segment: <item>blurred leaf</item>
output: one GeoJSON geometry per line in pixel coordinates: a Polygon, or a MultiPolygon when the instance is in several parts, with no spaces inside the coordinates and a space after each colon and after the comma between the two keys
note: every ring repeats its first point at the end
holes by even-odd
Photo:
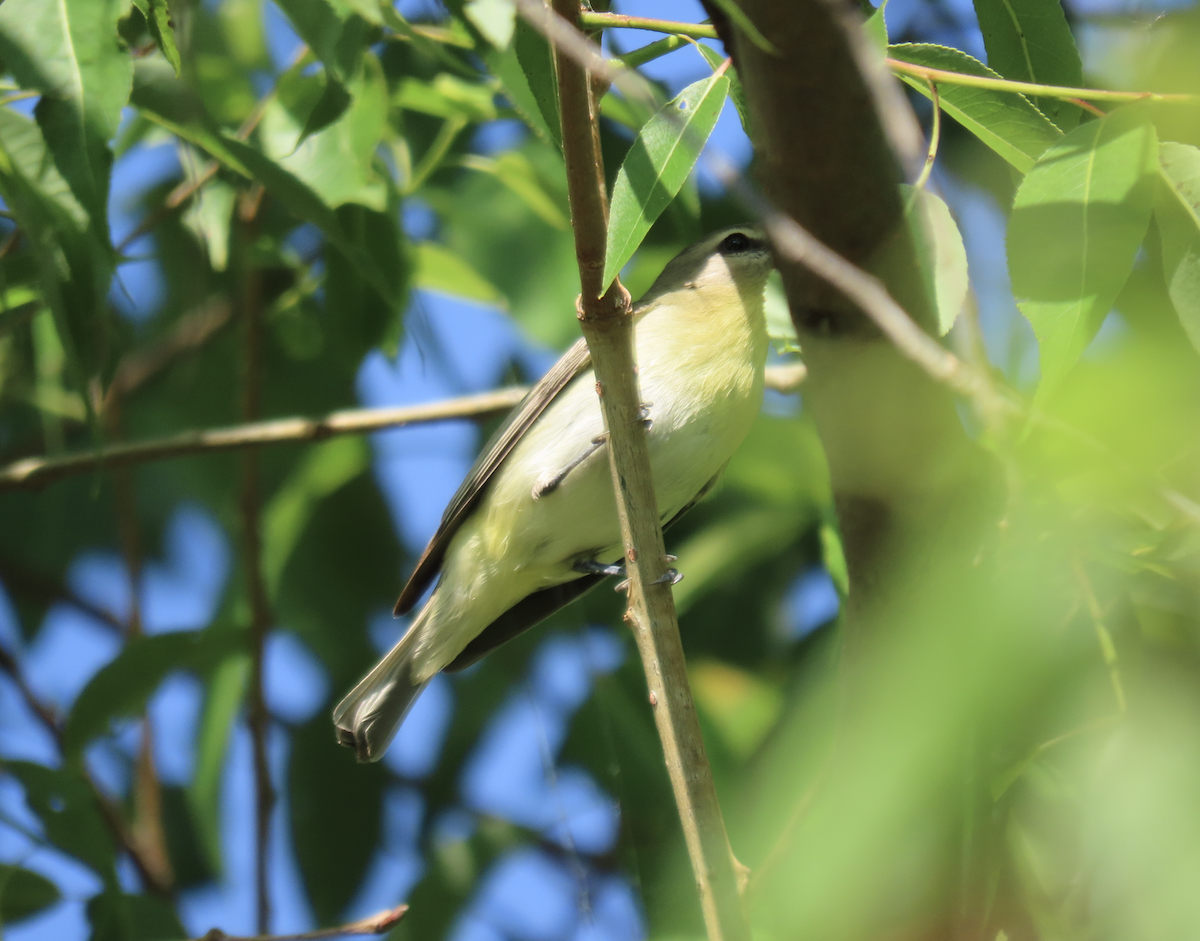
{"type": "Polygon", "coordinates": [[[1182,324],[1194,346],[1200,349],[1200,149],[1184,144],[1161,142],[1159,151],[1161,178],[1155,209],[1155,215],[1162,242],[1164,271],[1170,296],[1182,324]]]}
{"type": "MultiPolygon", "coordinates": [[[[304,184],[330,208],[353,202],[381,212],[387,205],[387,186],[374,167],[375,153],[387,127],[387,87],[379,62],[373,55],[366,55],[360,75],[351,84],[352,104],[335,122],[308,136],[303,133],[326,96],[324,92],[301,124],[277,102],[264,117],[264,151],[285,171],[304,184]]],[[[307,218],[295,205],[289,205],[292,211],[307,218]]]]}
{"type": "Polygon", "coordinates": [[[145,116],[170,132],[199,147],[226,166],[245,177],[252,175],[227,145],[227,140],[206,112],[203,103],[187,85],[177,79],[165,62],[151,58],[138,60],[134,73],[134,83],[130,101],[145,116]]]}
{"type": "Polygon", "coordinates": [[[97,808],[95,795],[81,776],[67,769],[52,769],[28,762],[4,760],[2,768],[17,778],[24,788],[27,804],[41,820],[47,839],[55,846],[86,864],[109,886],[116,886],[115,855],[114,845],[97,808]]]}
{"type": "Polygon", "coordinates": [[[132,895],[109,889],[93,897],[88,903],[87,912],[92,931],[89,941],[176,941],[188,935],[168,901],[149,895],[132,895]]]}
{"type": "Polygon", "coordinates": [[[210,862],[195,821],[192,807],[185,789],[175,785],[165,785],[161,787],[162,799],[162,821],[174,884],[178,888],[184,889],[209,883],[219,875],[210,862]]]}
{"type": "Polygon", "coordinates": [[[262,515],[262,566],[269,597],[275,600],[285,567],[317,503],[367,469],[369,462],[369,452],[365,441],[354,436],[331,440],[311,448],[267,504],[262,515]]]}
{"type": "Polygon", "coordinates": [[[1008,257],[1014,295],[1038,338],[1042,376],[1038,394],[1042,400],[1053,393],[1100,327],[1130,273],[1150,217],[1158,168],[1156,134],[1135,109],[1126,108],[1084,125],[1047,150],[1017,191],[1007,239],[1008,257]]]}
{"type": "Polygon", "coordinates": [[[691,171],[716,123],[729,88],[729,77],[715,74],[687,87],[652,118],[642,129],[621,166],[612,194],[603,284],[607,287],[635,252],[651,226],[679,191],[691,171]]]}
{"type": "Polygon", "coordinates": [[[537,216],[556,229],[566,231],[569,227],[569,221],[565,212],[543,187],[531,163],[525,155],[517,151],[506,151],[496,158],[492,158],[469,154],[462,159],[462,164],[472,169],[493,175],[521,198],[537,216]]]}
{"type": "Polygon", "coordinates": [[[143,0],[146,6],[142,11],[146,17],[151,32],[161,52],[171,66],[178,77],[181,73],[182,63],[175,39],[175,33],[167,0],[143,0]]]}
{"type": "Polygon", "coordinates": [[[745,12],[738,4],[738,0],[713,0],[716,5],[754,44],[767,53],[774,55],[779,55],[779,51],[761,32],[745,12]]]}
{"type": "Polygon", "coordinates": [[[189,795],[202,843],[207,854],[210,869],[222,871],[220,800],[221,781],[232,728],[241,708],[250,672],[250,659],[248,655],[229,658],[215,670],[209,680],[196,743],[195,772],[189,790],[189,795]]]}
{"type": "Polygon", "coordinates": [[[9,864],[0,864],[0,926],[11,924],[34,915],[59,901],[60,894],[56,885],[38,873],[9,864]]]}
{"type": "Polygon", "coordinates": [[[214,179],[201,188],[183,214],[184,221],[205,247],[209,263],[214,271],[225,271],[228,264],[230,231],[237,192],[233,187],[219,179],[214,179]]]}
{"type": "MultiPolygon", "coordinates": [[[[1062,132],[1023,95],[942,83],[937,88],[942,109],[1022,173],[1027,173],[1046,149],[1062,137],[1062,132]]],[[[889,54],[898,60],[925,67],[987,77],[1002,78],[999,74],[960,50],[938,45],[905,43],[889,47],[889,54]]],[[[908,76],[900,76],[906,83],[926,97],[932,98],[927,81],[908,76]]]]}
{"type": "Polygon", "coordinates": [[[766,319],[768,334],[773,344],[779,352],[800,352],[799,340],[778,270],[773,270],[769,275],[764,298],[764,311],[766,319]]]}
{"type": "Polygon", "coordinates": [[[901,187],[906,199],[906,216],[926,283],[927,295],[935,299],[938,335],[944,335],[949,332],[966,301],[969,288],[967,260],[962,237],[946,203],[938,196],[926,189],[916,190],[902,183],[901,187]]]}
{"type": "MultiPolygon", "coordinates": [[[[1007,79],[1039,84],[1079,87],[1083,84],[1081,60],[1060,0],[973,0],[991,68],[1007,79]]],[[[1065,132],[1079,124],[1080,108],[1061,99],[1039,98],[1033,101],[1045,115],[1065,132]]]]}
{"type": "Polygon", "coordinates": [[[303,142],[313,134],[327,127],[343,116],[352,103],[353,99],[346,86],[341,83],[326,77],[321,95],[309,113],[300,132],[299,141],[303,142]]]}
{"type": "Polygon", "coordinates": [[[383,796],[387,774],[382,764],[356,764],[352,751],[337,744],[328,717],[323,709],[314,719],[294,732],[288,775],[293,843],[308,896],[320,925],[336,923],[356,893],[380,842],[383,796]]]}
{"type": "Polygon", "coordinates": [[[698,707],[717,728],[729,749],[743,761],[755,752],[780,716],[783,704],[783,696],[780,690],[747,671],[713,660],[703,660],[689,665],[688,676],[698,707]]]}
{"type": "Polygon", "coordinates": [[[97,240],[107,241],[107,205],[111,154],[107,143],[115,134],[131,90],[132,62],[118,37],[117,24],[128,5],[120,0],[61,0],[50,4],[40,0],[9,0],[0,6],[0,55],[21,86],[43,94],[34,112],[55,163],[89,217],[97,240]]]}
{"type": "Polygon", "coordinates": [[[489,282],[475,271],[460,257],[440,244],[432,242],[422,242],[415,245],[416,263],[414,287],[453,295],[501,307],[507,306],[505,296],[489,282]]]}
{"type": "Polygon", "coordinates": [[[552,52],[544,37],[522,18],[517,18],[513,41],[505,50],[485,52],[484,58],[490,68],[499,79],[513,106],[531,128],[543,139],[553,143],[561,152],[562,144],[557,89],[557,76],[552,52]]]}
{"type": "Polygon", "coordinates": [[[462,118],[468,121],[485,121],[494,119],[497,115],[494,103],[494,91],[485,84],[465,81],[442,71],[433,81],[427,82],[412,78],[403,78],[392,97],[392,104],[398,107],[442,118],[462,118]]]}
{"type": "Polygon", "coordinates": [[[516,24],[516,7],[513,0],[468,0],[463,6],[463,14],[480,32],[491,45],[501,51],[505,50],[511,42],[516,24]]]}
{"type": "Polygon", "coordinates": [[[86,212],[49,156],[39,125],[4,107],[0,112],[0,195],[14,212],[36,256],[44,299],[52,312],[78,387],[99,368],[107,306],[104,301],[113,269],[106,235],[103,246],[98,244],[86,212]]]}
{"type": "Polygon", "coordinates": [[[280,7],[287,16],[301,38],[326,67],[332,81],[347,83],[355,76],[367,45],[365,41],[369,27],[368,22],[347,4],[333,2],[329,0],[277,0],[280,7]]]}
{"type": "Polygon", "coordinates": [[[198,632],[184,631],[130,639],[115,659],[100,670],[87,684],[76,699],[63,731],[63,748],[68,757],[77,758],[90,740],[110,731],[110,723],[116,719],[134,716],[143,712],[148,699],[168,674],[176,670],[204,671],[245,648],[246,639],[243,633],[225,628],[215,628],[198,632]]]}

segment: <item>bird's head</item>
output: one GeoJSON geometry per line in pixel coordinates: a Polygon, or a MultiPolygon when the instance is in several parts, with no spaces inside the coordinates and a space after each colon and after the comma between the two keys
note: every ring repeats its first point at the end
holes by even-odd
{"type": "Polygon", "coordinates": [[[760,309],[768,275],[773,267],[773,259],[762,228],[754,225],[739,225],[718,230],[687,248],[669,262],[651,287],[639,302],[638,307],[651,305],[667,294],[682,290],[710,293],[723,293],[732,289],[738,294],[746,308],[760,309]]]}

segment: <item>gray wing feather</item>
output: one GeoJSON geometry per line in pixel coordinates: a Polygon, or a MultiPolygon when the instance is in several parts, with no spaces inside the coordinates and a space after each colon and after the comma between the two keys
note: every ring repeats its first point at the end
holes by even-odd
{"type": "Polygon", "coordinates": [[[513,411],[492,437],[445,510],[441,523],[417,563],[394,608],[395,615],[407,614],[440,571],[450,541],[477,504],[491,479],[526,431],[572,380],[590,365],[590,355],[584,340],[580,339],[562,356],[513,411]]]}

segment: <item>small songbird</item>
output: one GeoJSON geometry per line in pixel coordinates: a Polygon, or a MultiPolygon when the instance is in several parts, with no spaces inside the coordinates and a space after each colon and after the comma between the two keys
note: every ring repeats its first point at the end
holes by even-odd
{"type": "MultiPolygon", "coordinates": [[[[496,432],[454,496],[395,607],[397,616],[410,611],[440,571],[439,583],[400,641],[333,711],[339,741],[355,749],[359,761],[379,760],[418,695],[435,673],[464,668],[621,570],[622,549],[602,413],[587,347],[581,338],[561,357],[496,432]]],[[[634,308],[635,355],[656,495],[664,526],[675,521],[712,488],[761,409],[768,342],[764,311],[764,290],[773,261],[761,230],[742,225],[714,233],[677,255],[634,308]]]]}

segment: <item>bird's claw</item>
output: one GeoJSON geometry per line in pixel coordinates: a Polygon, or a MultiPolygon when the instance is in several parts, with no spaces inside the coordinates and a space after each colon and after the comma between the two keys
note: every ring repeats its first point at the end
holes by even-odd
{"type": "Polygon", "coordinates": [[[627,574],[624,564],[605,564],[592,560],[582,560],[574,565],[574,570],[582,574],[613,576],[623,576],[627,574]]]}
{"type": "Polygon", "coordinates": [[[684,576],[674,568],[669,568],[662,576],[650,583],[651,585],[667,584],[674,585],[682,581],[684,576]]]}

